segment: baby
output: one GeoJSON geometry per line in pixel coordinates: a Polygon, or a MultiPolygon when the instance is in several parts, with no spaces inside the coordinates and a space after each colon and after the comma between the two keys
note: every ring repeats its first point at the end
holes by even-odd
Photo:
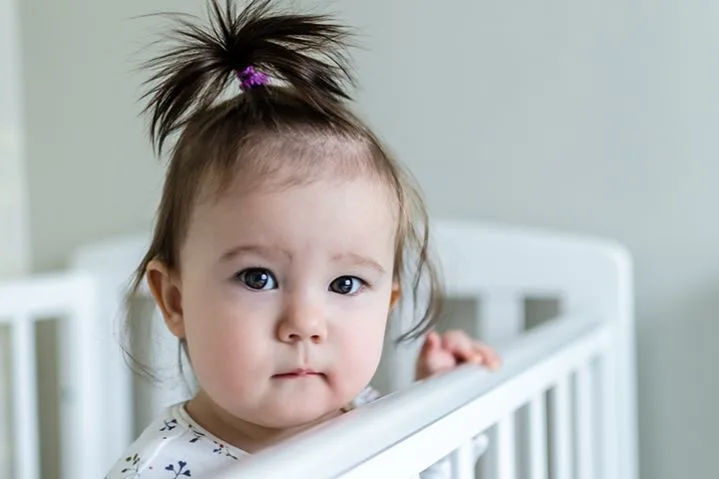
{"type": "Polygon", "coordinates": [[[160,155],[170,136],[176,133],[151,246],[136,272],[134,292],[145,278],[169,329],[180,341],[199,385],[190,401],[169,407],[143,433],[110,471],[108,478],[210,477],[219,468],[378,397],[368,385],[378,367],[388,322],[403,293],[416,296],[420,276],[429,280],[429,294],[419,310],[417,324],[402,339],[424,338],[417,364],[417,380],[468,362],[495,368],[500,362],[493,350],[457,330],[441,335],[431,330],[439,311],[441,286],[428,255],[427,214],[416,187],[367,125],[350,112],[347,87],[352,81],[345,50],[350,31],[327,16],[276,12],[270,0],[255,0],[239,12],[232,1],[210,0],[207,26],[178,15],[174,47],[148,64],[152,74],[147,95],[151,139],[160,155]]]}

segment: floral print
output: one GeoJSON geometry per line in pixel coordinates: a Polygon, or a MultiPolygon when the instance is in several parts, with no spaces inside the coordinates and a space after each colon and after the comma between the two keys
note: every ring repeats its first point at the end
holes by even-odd
{"type": "Polygon", "coordinates": [[[137,453],[133,455],[125,458],[125,463],[129,463],[129,467],[127,467],[121,470],[121,474],[130,474],[123,477],[132,477],[138,473],[138,469],[140,461],[140,458],[137,453]]]}
{"type": "Polygon", "coordinates": [[[236,460],[238,459],[230,450],[227,446],[217,441],[214,441],[215,446],[216,446],[214,450],[213,448],[213,453],[214,453],[226,456],[236,460]]]}
{"type": "MultiPolygon", "coordinates": [[[[228,461],[238,461],[248,453],[223,442],[194,422],[184,408],[184,404],[178,404],[168,408],[154,421],[150,424],[122,458],[117,462],[105,479],[175,479],[211,477],[225,467],[228,461]]],[[[422,479],[445,479],[451,477],[451,467],[446,459],[421,474],[422,479]]],[[[346,410],[374,401],[379,396],[376,391],[370,389],[363,391],[346,410]]]]}
{"type": "Polygon", "coordinates": [[[177,479],[180,475],[188,477],[192,477],[190,469],[186,469],[187,463],[183,461],[178,461],[177,466],[177,470],[174,464],[170,464],[165,467],[165,470],[170,472],[174,474],[173,478],[177,479]]]}
{"type": "Polygon", "coordinates": [[[188,424],[188,427],[193,436],[193,438],[188,442],[192,443],[195,443],[202,438],[206,437],[206,435],[202,432],[193,427],[192,424],[188,424]]]}
{"type": "Polygon", "coordinates": [[[220,469],[228,460],[236,461],[246,453],[217,439],[194,422],[184,409],[184,404],[178,404],[167,409],[149,426],[132,446],[129,453],[118,462],[105,479],[172,479],[210,476],[215,469],[220,469]]]}

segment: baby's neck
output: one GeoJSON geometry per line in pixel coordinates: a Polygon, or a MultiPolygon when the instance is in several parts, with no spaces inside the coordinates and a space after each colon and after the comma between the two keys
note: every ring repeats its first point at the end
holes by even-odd
{"type": "Polygon", "coordinates": [[[316,425],[341,414],[341,410],[333,411],[314,421],[297,427],[280,429],[267,427],[242,420],[231,415],[217,406],[204,392],[200,391],[197,395],[186,404],[185,409],[192,419],[204,429],[223,441],[248,453],[254,453],[263,449],[281,442],[295,435],[316,425]]]}

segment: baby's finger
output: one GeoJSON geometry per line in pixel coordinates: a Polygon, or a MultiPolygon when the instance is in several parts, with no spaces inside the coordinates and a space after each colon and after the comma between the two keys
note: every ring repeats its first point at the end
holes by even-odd
{"type": "Polygon", "coordinates": [[[435,355],[441,350],[441,338],[436,332],[432,331],[425,336],[424,342],[419,352],[418,361],[425,363],[431,362],[431,358],[435,355]]]}
{"type": "Polygon", "coordinates": [[[446,350],[453,355],[458,362],[462,363],[469,362],[479,364],[483,363],[483,358],[481,354],[480,355],[474,346],[473,341],[468,337],[458,336],[443,344],[446,350]]]}
{"type": "Polygon", "coordinates": [[[501,358],[494,349],[481,342],[475,342],[474,347],[474,352],[482,357],[482,362],[488,367],[492,369],[497,369],[501,364],[501,358]]]}
{"type": "Polygon", "coordinates": [[[451,351],[458,362],[484,365],[491,369],[497,369],[501,363],[499,356],[494,349],[481,342],[473,340],[467,336],[455,336],[451,342],[451,351]]]}
{"type": "Polygon", "coordinates": [[[453,353],[462,354],[462,353],[467,354],[471,351],[473,341],[464,331],[458,330],[452,330],[444,334],[441,339],[442,341],[442,347],[446,350],[453,353]]]}
{"type": "Polygon", "coordinates": [[[441,345],[441,339],[439,335],[436,331],[430,331],[425,338],[425,341],[422,348],[422,353],[426,353],[436,349],[441,345]]]}

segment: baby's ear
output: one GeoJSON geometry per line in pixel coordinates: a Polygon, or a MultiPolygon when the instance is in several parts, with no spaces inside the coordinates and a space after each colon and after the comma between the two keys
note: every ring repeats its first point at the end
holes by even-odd
{"type": "Polygon", "coordinates": [[[390,300],[390,309],[394,309],[398,302],[401,297],[401,288],[398,282],[395,281],[392,286],[392,288],[390,300]]]}
{"type": "Polygon", "coordinates": [[[146,269],[146,279],[150,290],[164,318],[166,324],[171,333],[181,340],[185,337],[184,319],[182,308],[182,300],[179,279],[164,263],[158,260],[151,260],[146,269]]]}

